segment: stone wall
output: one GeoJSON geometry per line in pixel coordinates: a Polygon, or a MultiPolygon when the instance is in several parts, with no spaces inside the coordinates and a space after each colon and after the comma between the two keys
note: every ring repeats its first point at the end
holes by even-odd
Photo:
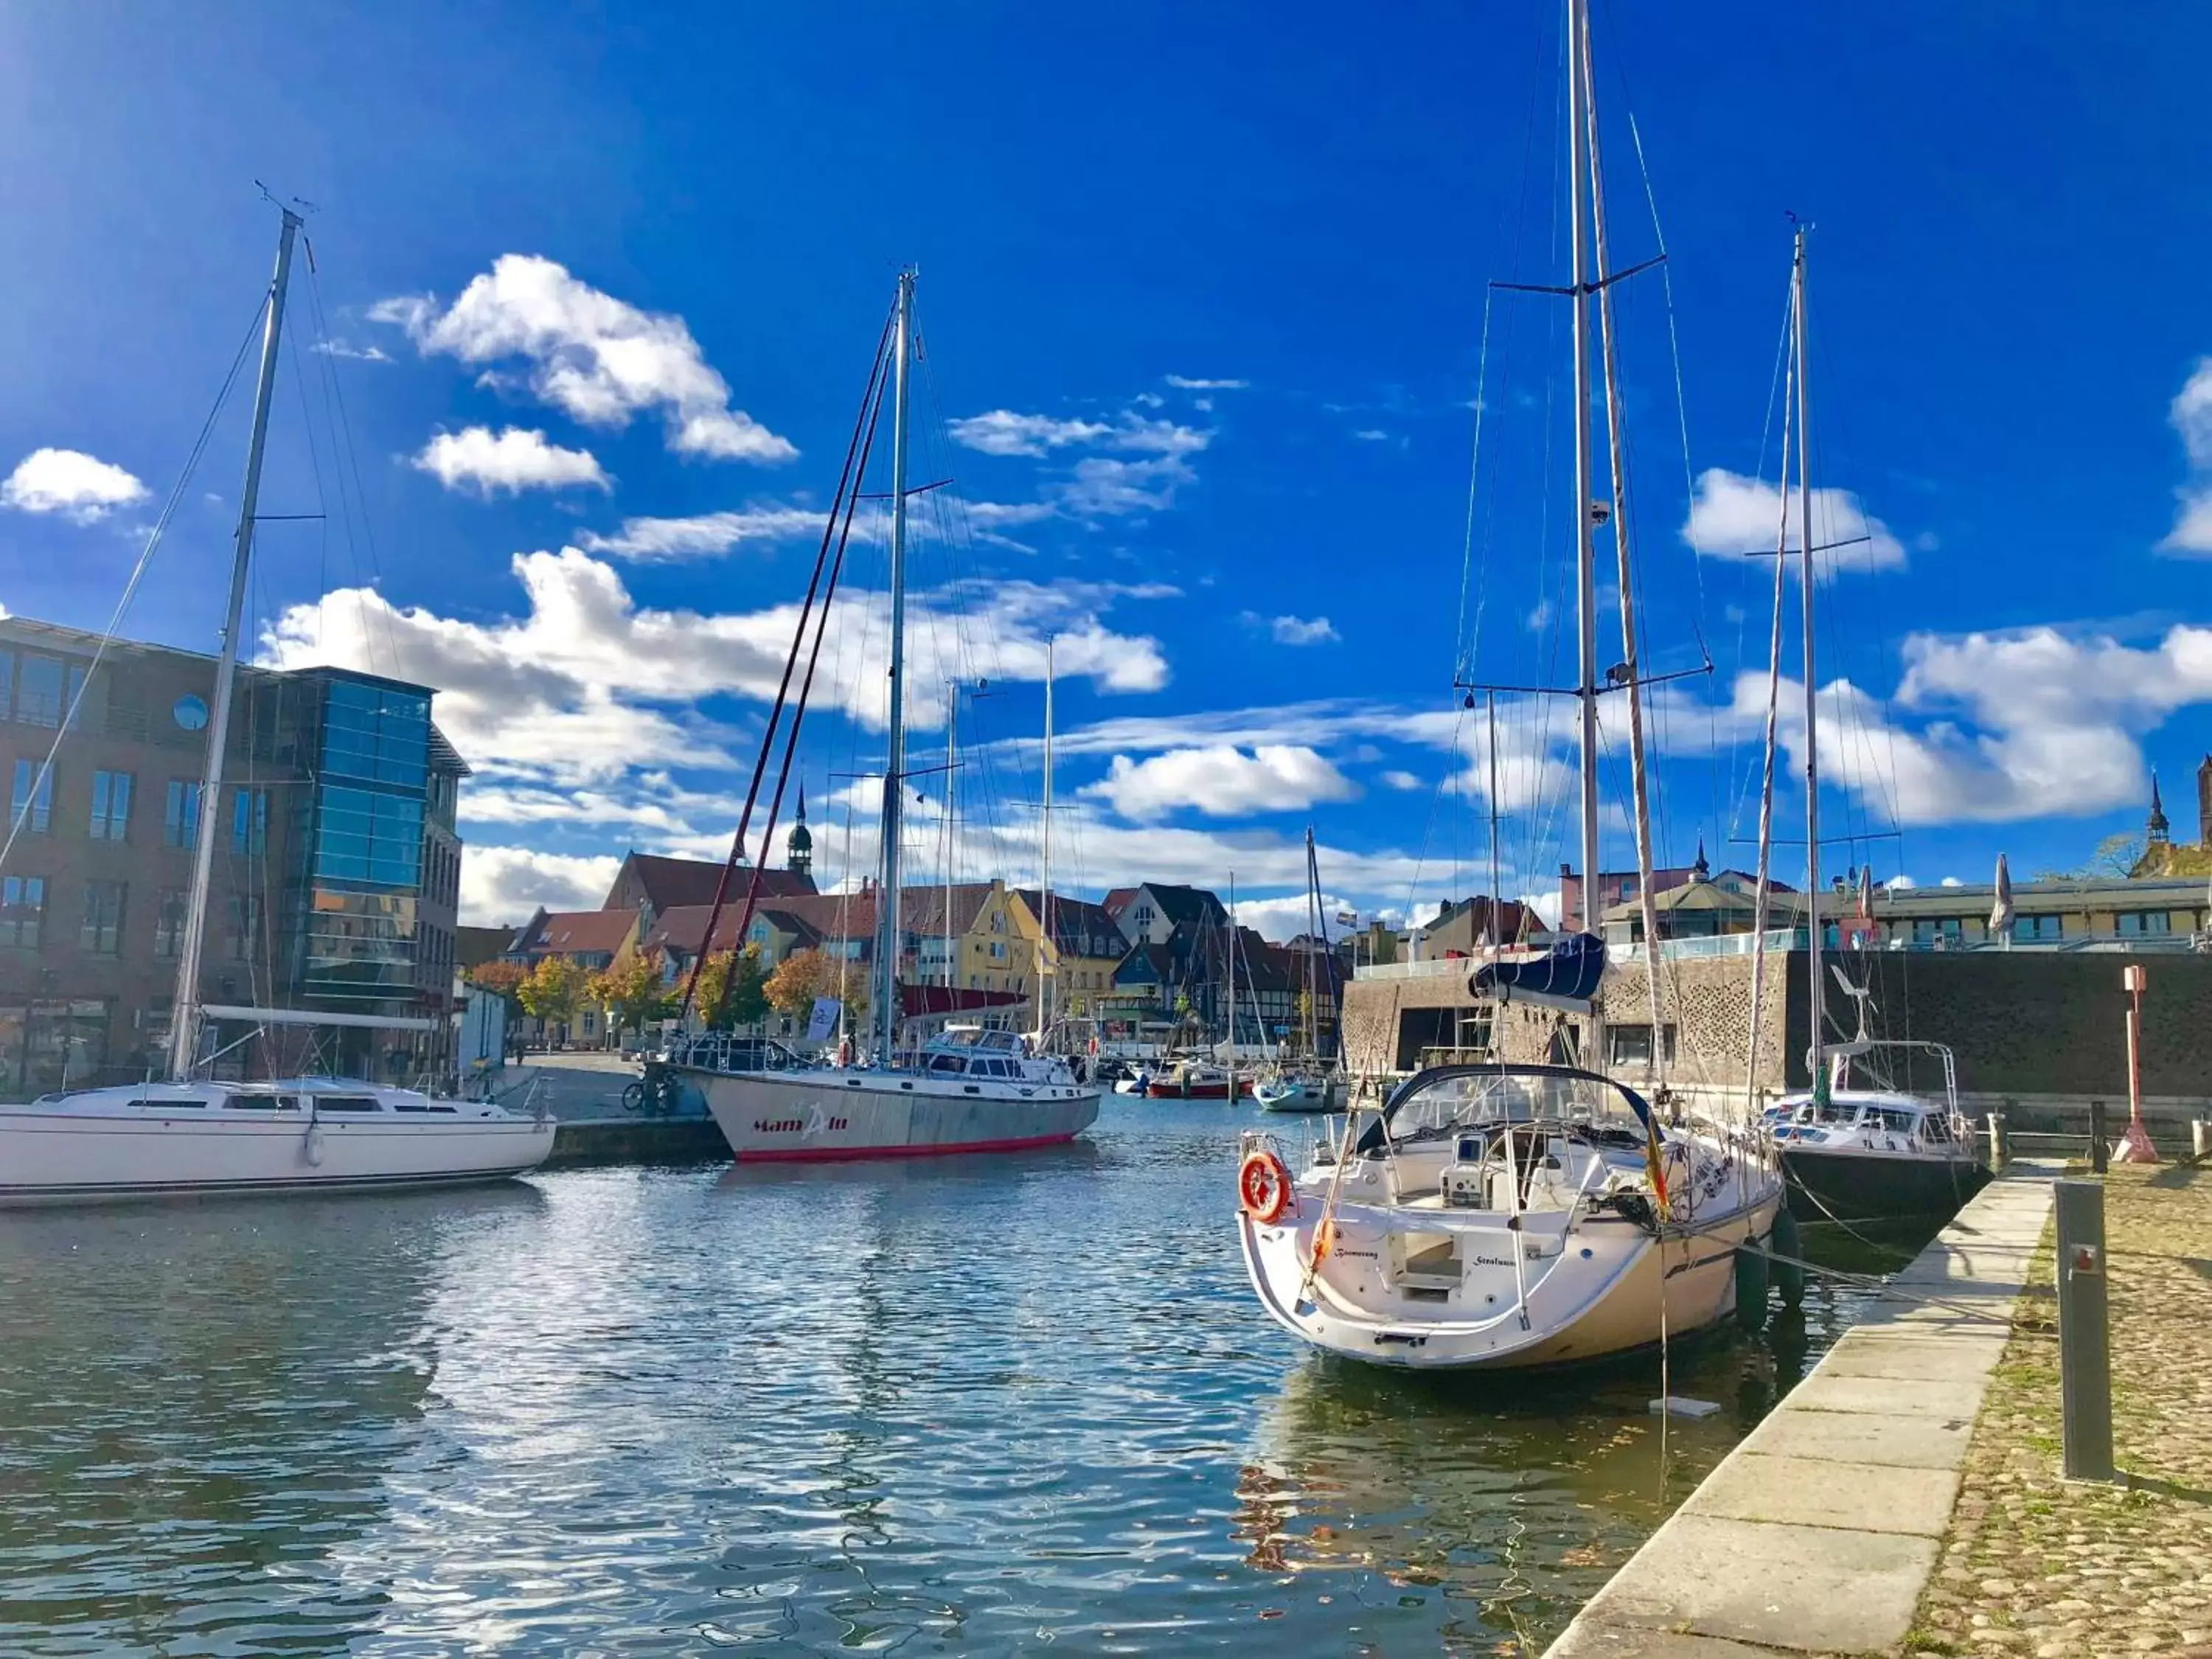
{"type": "MultiPolygon", "coordinates": [[[[1987,1096],[2098,1097],[2124,1103],[2127,1086],[2122,968],[2137,959],[2148,968],[2141,1062],[2144,1095],[2212,1103],[2212,955],[2021,951],[1845,953],[1826,957],[1871,991],[1870,1026],[1880,1036],[1942,1042],[1954,1050],[1961,1092],[1987,1096]]],[[[1679,1042],[1668,1080],[1687,1089],[1744,1086],[1752,960],[1744,957],[1675,961],[1662,966],[1662,1022],[1676,1024],[1679,1042]]],[[[1415,979],[1355,981],[1346,992],[1347,1058],[1356,1073],[1396,1072],[1406,1012],[1474,1006],[1462,974],[1415,979]]],[[[1769,1091],[1808,1085],[1808,957],[1802,952],[1771,961],[1753,1083],[1769,1091]]],[[[1500,1058],[1541,1061],[1563,1025],[1580,1033],[1581,1018],[1523,1006],[1504,1010],[1495,1032],[1500,1058]]],[[[1608,965],[1605,1003],[1613,1022],[1642,1025],[1650,1021],[1644,964],[1636,957],[1608,965]]],[[[1855,1029],[1856,1015],[1824,968],[1832,1028],[1855,1029]]],[[[1898,1082],[1929,1092],[1941,1091],[1941,1070],[1932,1060],[1915,1062],[1898,1082]]],[[[1631,1085],[1654,1081],[1643,1067],[1620,1069],[1631,1085]]]]}

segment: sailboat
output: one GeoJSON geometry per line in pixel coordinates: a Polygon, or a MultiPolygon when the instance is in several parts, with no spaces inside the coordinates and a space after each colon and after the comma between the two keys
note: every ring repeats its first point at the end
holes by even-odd
{"type": "MultiPolygon", "coordinates": [[[[1264,1133],[1247,1133],[1237,1179],[1238,1236],[1251,1280],[1268,1316],[1302,1340],[1341,1356],[1384,1365],[1435,1370],[1508,1370],[1587,1362],[1643,1348],[1715,1323],[1735,1311],[1738,1253],[1770,1237],[1784,1195],[1762,1124],[1696,1133],[1668,1125],[1637,1090],[1581,1066],[1499,1062],[1436,1066],[1406,1080],[1370,1117],[1358,1115],[1295,1176],[1264,1133]]],[[[1649,896],[1651,860],[1626,515],[1618,510],[1626,484],[1603,212],[1587,0],[1568,0],[1566,9],[1572,286],[1576,507],[1579,646],[1581,840],[1586,880],[1594,890],[1599,850],[1597,699],[1610,685],[1626,694],[1640,887],[1649,896]],[[1625,664],[1600,680],[1594,527],[1609,518],[1619,553],[1625,664]],[[1589,412],[1592,300],[1597,304],[1609,436],[1611,501],[1595,495],[1589,412]]],[[[1554,961],[1485,964],[1470,981],[1476,994],[1574,1011],[1602,1032],[1602,944],[1593,933],[1571,937],[1554,961]]],[[[1659,980],[1657,934],[1647,907],[1644,943],[1655,1000],[1659,980]]]]}
{"type": "MultiPolygon", "coordinates": [[[[1835,1043],[1827,1041],[1820,855],[1814,570],[1810,468],[1808,316],[1809,228],[1801,224],[1796,233],[1791,275],[1791,358],[1798,459],[1798,526],[1805,756],[1808,951],[1811,1000],[1810,1091],[1784,1096],[1769,1110],[1793,1212],[1807,1218],[1843,1221],[1951,1216],[1990,1178],[1976,1137],[1958,1103],[1955,1066],[1950,1048],[1931,1041],[1879,1039],[1869,1029],[1870,987],[1854,985],[1837,966],[1830,966],[1844,994],[1857,1004],[1856,1035],[1835,1043]],[[1940,1066],[1946,1087],[1940,1103],[1889,1087],[1851,1087],[1855,1061],[1874,1073],[1889,1055],[1929,1055],[1940,1066]]],[[[1778,538],[1775,659],[1769,670],[1770,697],[1778,686],[1780,575],[1787,550],[1787,534],[1778,538]]],[[[1761,817],[1771,815],[1771,765],[1761,817]]],[[[1765,938],[1763,854],[1759,938],[1765,938]]],[[[1999,869],[2004,903],[2009,903],[2008,878],[1999,869]]],[[[1788,440],[1784,436],[1784,496],[1786,513],[1788,440]]]]}
{"type": "Polygon", "coordinates": [[[1264,1110],[1279,1113],[1334,1113],[1339,1109],[1350,1091],[1342,1070],[1340,1034],[1335,1054],[1325,1060],[1320,1053],[1319,1016],[1323,973],[1328,975],[1332,994],[1340,1006],[1340,973],[1329,948],[1319,887],[1314,835],[1310,826],[1306,832],[1308,927],[1306,935],[1302,1054],[1294,1064],[1281,1066],[1255,1085],[1254,1097],[1264,1110]]]}
{"type": "MultiPolygon", "coordinates": [[[[355,1079],[312,1076],[240,1083],[204,1079],[199,1051],[209,1014],[200,982],[220,813],[202,810],[183,927],[167,1081],[88,1089],[42,1097],[25,1106],[0,1107],[0,1204],[48,1203],[186,1194],[408,1187],[502,1178],[534,1169],[550,1152],[556,1128],[550,1118],[520,1115],[487,1102],[447,1097],[355,1079]]],[[[220,799],[259,487],[298,216],[285,209],[270,290],[226,621],[208,721],[203,803],[220,799]]],[[[371,1016],[322,1017],[309,1010],[222,1008],[221,1017],[265,1024],[380,1024],[371,1016]]]]}
{"type": "Polygon", "coordinates": [[[1097,1120],[1100,1097],[1062,1056],[1040,1054],[1013,1033],[972,1027],[951,1028],[920,1046],[902,1046],[900,987],[902,798],[905,787],[905,584],[907,549],[909,367],[915,353],[913,272],[899,275],[892,330],[893,446],[891,468],[890,599],[887,763],[882,793],[879,883],[874,910],[872,1050],[859,1065],[739,1073],[689,1064],[673,1066],[699,1090],[738,1161],[821,1161],[1023,1150],[1069,1141],[1097,1120]]]}

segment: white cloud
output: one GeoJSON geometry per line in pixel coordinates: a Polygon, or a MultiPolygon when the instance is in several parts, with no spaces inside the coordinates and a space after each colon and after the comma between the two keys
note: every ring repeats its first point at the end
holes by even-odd
{"type": "Polygon", "coordinates": [[[1081,793],[1105,800],[1124,817],[1149,822],[1182,808],[1193,808],[1210,817],[1224,817],[1302,808],[1318,802],[1350,799],[1359,793],[1356,786],[1315,749],[1300,745],[1262,745],[1248,753],[1226,744],[1207,748],[1171,750],[1137,763],[1126,755],[1115,755],[1107,776],[1083,788],[1081,793]]]}
{"type": "Polygon", "coordinates": [[[2192,480],[2176,491],[2180,505],[2174,527],[2159,544],[2160,551],[2192,556],[2212,556],[2212,356],[2200,359],[2186,383],[2172,402],[2168,419],[2183,440],[2192,480]]]}
{"type": "MultiPolygon", "coordinates": [[[[731,733],[696,711],[699,701],[723,693],[763,703],[774,696],[799,616],[797,603],[733,615],[638,607],[612,566],[574,548],[515,556],[512,567],[529,600],[523,617],[477,623],[393,605],[371,588],[341,589],[285,610],[262,639],[262,660],[288,667],[327,661],[440,688],[434,717],[481,775],[584,783],[652,766],[726,767],[731,733]]],[[[1109,629],[1102,613],[1116,601],[1171,590],[996,580],[982,586],[914,593],[908,599],[910,716],[918,726],[939,720],[945,678],[982,673],[996,682],[1042,680],[1050,639],[1060,675],[1090,678],[1101,692],[1152,691],[1166,683],[1169,669],[1155,639],[1109,629]]],[[[848,589],[836,600],[814,701],[878,730],[883,720],[887,594],[848,589]]]]}
{"type": "Polygon", "coordinates": [[[1939,885],[1947,888],[1954,888],[1960,887],[1964,884],[1960,878],[1954,876],[1948,876],[1941,879],[1939,885]]]}
{"type": "Polygon", "coordinates": [[[1423,781],[1413,773],[1401,769],[1390,769],[1380,774],[1380,781],[1389,787],[1401,791],[1413,791],[1423,787],[1423,781]]]}
{"type": "Polygon", "coordinates": [[[0,506],[34,514],[58,514],[82,526],[96,522],[118,507],[143,501],[150,494],[142,482],[125,469],[78,451],[42,447],[27,455],[0,485],[0,506]]]}
{"type": "Polygon", "coordinates": [[[1389,441],[1391,434],[1383,429],[1370,428],[1355,430],[1351,434],[1355,441],[1370,442],[1385,442],[1389,441]]]}
{"type": "Polygon", "coordinates": [[[1249,380],[1238,379],[1212,379],[1188,377],[1171,374],[1164,377],[1165,384],[1181,390],[1204,391],[1241,390],[1249,386],[1249,380]]]}
{"type": "Polygon", "coordinates": [[[1023,414],[1002,409],[950,422],[949,431],[957,442],[982,453],[997,455],[1042,457],[1053,449],[1073,444],[1088,444],[1105,436],[1112,428],[1104,423],[1076,419],[1060,420],[1042,415],[1023,414]]]}
{"type": "Polygon", "coordinates": [[[466,846],[460,869],[459,920],[467,926],[521,925],[540,906],[553,911],[595,908],[603,901],[620,867],[620,858],[612,854],[580,856],[541,852],[524,848],[466,846]]]}
{"type": "Polygon", "coordinates": [[[1553,601],[1547,598],[1540,599],[1523,619],[1525,629],[1533,633],[1540,633],[1548,627],[1556,613],[1553,601]]]}
{"type": "Polygon", "coordinates": [[[355,346],[343,339],[333,337],[316,342],[310,349],[313,352],[337,358],[373,362],[388,362],[393,360],[381,348],[373,343],[364,346],[355,346]]]}
{"type": "Polygon", "coordinates": [[[1292,615],[1279,615],[1273,617],[1270,626],[1272,636],[1279,645],[1300,647],[1339,641],[1340,636],[1330,620],[1325,616],[1304,620],[1292,615]]]}
{"type": "Polygon", "coordinates": [[[1898,874],[1881,884],[1885,889],[1895,890],[1910,890],[1917,888],[1917,883],[1908,874],[1898,874]]]}
{"type": "Polygon", "coordinates": [[[1181,456],[1170,454],[1145,460],[1127,461],[1098,455],[1079,460],[1068,478],[1051,487],[1059,503],[1077,518],[1126,516],[1171,507],[1177,489],[1196,482],[1196,472],[1181,456]]]}
{"type": "Polygon", "coordinates": [[[1205,449],[1212,434],[1163,418],[1146,417],[1127,410],[1110,422],[1054,417],[1001,409],[949,422],[949,429],[955,441],[984,453],[1042,458],[1052,451],[1068,447],[1091,447],[1131,453],[1181,455],[1205,449]]]}
{"type": "Polygon", "coordinates": [[[676,518],[627,518],[613,536],[586,531],[577,540],[585,551],[604,553],[641,562],[683,561],[722,554],[742,543],[820,536],[827,515],[802,507],[769,506],[676,518]]]}
{"type": "MultiPolygon", "coordinates": [[[[1783,501],[1778,485],[1712,467],[1701,474],[1682,536],[1698,553],[1713,556],[1773,555],[1782,529],[1783,501]]],[[[1874,570],[1902,566],[1905,558],[1904,547],[1882,520],[1865,514],[1856,494],[1844,489],[1816,488],[1811,494],[1815,568],[1824,579],[1844,570],[1874,570]]],[[[1796,501],[1793,489],[1788,517],[1785,546],[1793,553],[1800,547],[1796,501]]]]}
{"type": "Polygon", "coordinates": [[[796,447],[732,406],[728,383],[708,362],[681,317],[643,311],[582,283],[554,260],[534,255],[502,254],[442,313],[430,296],[409,296],[380,302],[369,313],[373,320],[401,325],[424,355],[443,354],[475,366],[520,357],[530,364],[527,384],[534,396],[587,425],[619,429],[642,411],[659,410],[665,422],[667,447],[684,454],[762,462],[787,461],[797,454],[796,447]]]}
{"type": "Polygon", "coordinates": [[[485,426],[471,426],[459,433],[438,433],[412,461],[414,467],[435,476],[448,490],[471,489],[486,498],[501,490],[515,495],[526,489],[590,486],[606,490],[611,483],[596,459],[587,452],[568,449],[549,442],[543,430],[506,428],[495,435],[485,426]]]}

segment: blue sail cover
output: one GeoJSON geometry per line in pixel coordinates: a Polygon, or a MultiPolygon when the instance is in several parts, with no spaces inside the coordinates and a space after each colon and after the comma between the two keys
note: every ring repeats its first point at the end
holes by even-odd
{"type": "Polygon", "coordinates": [[[1603,941],[1595,934],[1583,933],[1568,936],[1543,955],[1527,961],[1495,963],[1478,968],[1470,977],[1469,988],[1473,995],[1507,1002],[1523,1002],[1579,1012],[1591,1012],[1607,960],[1603,941]]]}

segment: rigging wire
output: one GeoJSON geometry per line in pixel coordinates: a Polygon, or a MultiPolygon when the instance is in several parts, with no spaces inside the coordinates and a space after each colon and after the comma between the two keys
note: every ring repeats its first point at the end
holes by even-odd
{"type": "Polygon", "coordinates": [[[5,842],[0,843],[0,870],[4,866],[43,792],[50,795],[55,761],[64,737],[75,729],[83,702],[112,643],[116,640],[148,569],[180,506],[264,320],[270,298],[265,291],[187,456],[178,479],[149,532],[83,675],[69,702],[26,796],[11,820],[5,842]]]}

